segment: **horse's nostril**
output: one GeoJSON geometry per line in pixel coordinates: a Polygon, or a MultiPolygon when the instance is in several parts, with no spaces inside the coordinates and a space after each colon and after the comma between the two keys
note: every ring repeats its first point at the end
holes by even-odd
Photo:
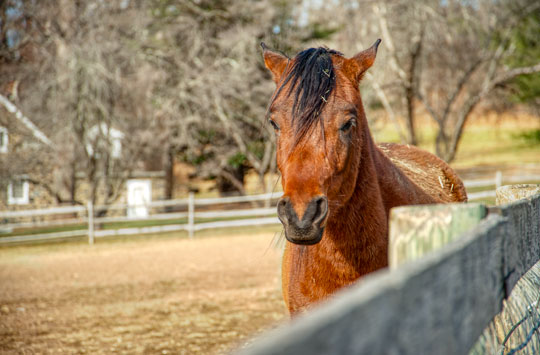
{"type": "Polygon", "coordinates": [[[290,202],[288,198],[284,197],[279,200],[277,206],[277,211],[278,217],[284,225],[289,223],[289,219],[287,211],[287,206],[290,202]]]}
{"type": "Polygon", "coordinates": [[[313,220],[313,224],[317,224],[321,223],[325,219],[328,212],[328,199],[324,196],[320,196],[313,200],[314,201],[316,209],[313,220]]]}
{"type": "Polygon", "coordinates": [[[324,196],[316,196],[308,204],[301,219],[297,215],[288,197],[284,197],[278,201],[277,208],[277,213],[280,220],[286,227],[289,226],[299,230],[303,230],[313,228],[320,228],[328,213],[328,199],[324,196]]]}

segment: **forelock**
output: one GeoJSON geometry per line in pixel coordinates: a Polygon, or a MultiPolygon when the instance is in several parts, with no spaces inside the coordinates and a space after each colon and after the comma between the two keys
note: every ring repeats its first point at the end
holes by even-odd
{"type": "Polygon", "coordinates": [[[290,85],[286,95],[294,95],[292,111],[292,126],[295,131],[296,141],[298,142],[310,129],[318,121],[322,126],[323,124],[320,114],[325,106],[336,85],[336,77],[332,60],[332,55],[338,55],[343,56],[340,52],[323,47],[307,49],[299,53],[291,62],[291,66],[276,93],[274,100],[288,83],[290,85]]]}

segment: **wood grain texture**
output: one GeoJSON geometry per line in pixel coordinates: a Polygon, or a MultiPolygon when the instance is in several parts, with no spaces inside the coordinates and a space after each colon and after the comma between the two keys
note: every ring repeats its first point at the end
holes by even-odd
{"type": "MultiPolygon", "coordinates": [[[[517,348],[520,344],[524,343],[538,321],[540,316],[537,303],[539,298],[540,290],[540,263],[537,263],[517,282],[509,298],[503,302],[503,309],[486,328],[476,343],[471,350],[469,354],[473,355],[492,354],[506,354],[512,349],[517,348]]],[[[534,335],[520,354],[540,354],[540,337],[534,335]]]]}
{"type": "Polygon", "coordinates": [[[507,294],[509,295],[514,286],[517,282],[540,258],[540,193],[535,196],[502,206],[501,211],[502,215],[508,219],[510,233],[505,239],[504,252],[506,283],[507,294]]]}
{"type": "MultiPolygon", "coordinates": [[[[509,279],[508,287],[513,289],[509,297],[504,301],[502,310],[487,327],[469,354],[477,355],[491,353],[505,354],[525,343],[527,344],[521,352],[525,354],[540,354],[540,336],[534,336],[527,342],[528,337],[540,319],[540,306],[538,302],[540,298],[540,262],[536,262],[514,285],[514,279],[509,279]]],[[[540,185],[510,185],[497,188],[497,204],[517,203],[517,205],[502,206],[502,214],[508,217],[512,228],[525,228],[520,235],[525,236],[526,240],[511,237],[509,241],[515,246],[513,256],[518,256],[523,252],[521,248],[533,249],[527,258],[532,260],[536,259],[538,254],[534,250],[538,245],[539,241],[538,234],[538,224],[540,220],[538,206],[528,203],[534,200],[534,196],[540,193],[540,185]],[[532,219],[523,225],[521,219],[515,214],[510,211],[516,209],[522,213],[524,208],[532,219]],[[527,242],[527,238],[533,239],[527,242]]],[[[527,268],[529,261],[525,260],[517,275],[510,274],[515,278],[523,269],[527,268]]]]}
{"type": "Polygon", "coordinates": [[[459,237],[466,231],[479,223],[487,214],[487,210],[484,205],[476,203],[462,204],[445,204],[397,207],[391,210],[389,221],[389,268],[394,269],[405,262],[416,260],[427,253],[442,247],[459,237]]]}

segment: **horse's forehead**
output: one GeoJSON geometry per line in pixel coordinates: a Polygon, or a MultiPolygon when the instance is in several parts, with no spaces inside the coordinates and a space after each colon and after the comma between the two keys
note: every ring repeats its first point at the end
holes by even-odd
{"type": "MultiPolygon", "coordinates": [[[[349,101],[343,99],[339,97],[335,97],[335,99],[330,100],[328,105],[326,105],[322,111],[321,116],[323,122],[328,123],[334,122],[336,120],[340,117],[352,114],[357,115],[357,109],[355,105],[349,101]]],[[[271,111],[270,116],[282,117],[288,121],[290,121],[292,116],[292,108],[285,105],[279,105],[271,111]]]]}
{"type": "MultiPolygon", "coordinates": [[[[336,113],[345,110],[342,108],[348,108],[358,102],[359,95],[358,88],[353,85],[352,81],[348,78],[346,69],[347,67],[347,59],[339,54],[331,54],[332,68],[335,79],[335,84],[327,96],[320,96],[325,102],[320,112],[326,120],[330,120],[336,113]]],[[[284,86],[279,85],[275,93],[268,111],[271,114],[289,116],[291,115],[297,99],[292,89],[293,81],[288,81],[284,86]]],[[[293,59],[289,67],[291,71],[296,63],[296,59],[293,59]]],[[[326,74],[320,73],[321,76],[326,74]]]]}
{"type": "MultiPolygon", "coordinates": [[[[328,103],[322,110],[335,109],[334,105],[336,103],[338,107],[345,106],[351,106],[346,104],[357,102],[359,94],[358,89],[348,77],[343,68],[347,59],[339,55],[332,55],[332,60],[333,68],[336,78],[336,84],[332,91],[331,97],[328,98],[328,103]]],[[[268,110],[273,113],[289,113],[292,109],[292,103],[295,95],[290,92],[291,83],[288,83],[281,88],[276,89],[275,96],[268,110]]]]}
{"type": "Polygon", "coordinates": [[[340,70],[345,62],[346,60],[346,58],[341,55],[337,54],[335,54],[331,56],[331,58],[334,69],[340,70]]]}
{"type": "Polygon", "coordinates": [[[341,98],[341,100],[350,101],[355,101],[358,99],[359,93],[358,87],[354,85],[352,81],[347,77],[345,73],[336,70],[336,80],[335,93],[337,97],[341,98]]]}
{"type": "MultiPolygon", "coordinates": [[[[327,103],[323,108],[322,113],[323,117],[330,117],[326,113],[333,113],[343,111],[351,111],[352,107],[356,107],[355,102],[355,97],[352,86],[347,88],[337,85],[333,91],[331,96],[328,98],[327,103]]],[[[270,115],[283,115],[287,116],[292,114],[292,102],[294,98],[294,95],[288,95],[285,93],[281,93],[274,101],[270,107],[269,110],[270,115]]]]}

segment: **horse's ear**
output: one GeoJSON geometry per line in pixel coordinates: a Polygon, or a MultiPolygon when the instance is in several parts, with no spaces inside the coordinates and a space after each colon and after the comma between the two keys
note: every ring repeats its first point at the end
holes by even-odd
{"type": "Polygon", "coordinates": [[[286,68],[289,61],[289,58],[282,54],[277,52],[272,51],[261,41],[261,46],[263,49],[263,56],[265,65],[271,72],[273,76],[273,79],[277,84],[280,80],[282,75],[286,68]]]}
{"type": "Polygon", "coordinates": [[[382,39],[377,39],[377,41],[369,48],[360,52],[353,57],[348,60],[348,73],[352,80],[358,82],[362,79],[363,75],[373,64],[375,60],[377,52],[378,47],[382,39]]]}

